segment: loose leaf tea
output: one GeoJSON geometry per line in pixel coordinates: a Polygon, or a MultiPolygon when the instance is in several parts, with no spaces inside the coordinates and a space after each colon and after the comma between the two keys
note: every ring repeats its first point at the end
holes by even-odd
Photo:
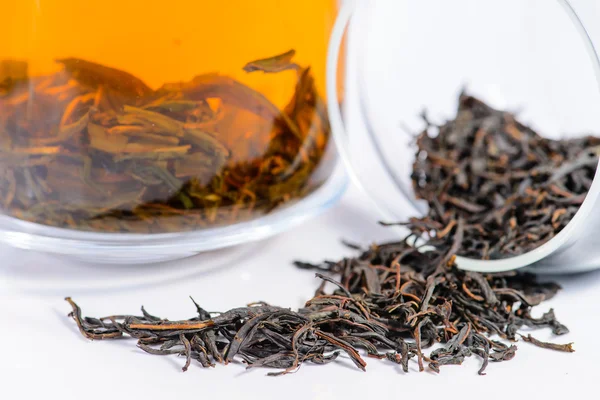
{"type": "Polygon", "coordinates": [[[457,255],[480,259],[495,259],[519,255],[535,249],[555,236],[569,223],[583,202],[590,187],[597,167],[600,148],[600,138],[588,136],[575,139],[561,140],[547,139],[516,120],[515,116],[507,112],[495,110],[472,96],[461,94],[455,119],[438,126],[425,119],[428,128],[417,137],[418,151],[412,174],[413,186],[417,198],[425,200],[430,205],[426,217],[412,220],[408,225],[415,234],[424,235],[437,231],[439,241],[454,228],[460,218],[464,219],[464,239],[457,255]]]}
{"type": "Polygon", "coordinates": [[[26,62],[8,60],[0,63],[0,208],[4,214],[24,220],[57,227],[105,232],[155,233],[184,231],[229,224],[257,217],[283,204],[304,197],[323,181],[312,174],[322,163],[330,134],[325,103],[317,92],[311,69],[294,63],[295,50],[274,57],[253,61],[243,67],[246,72],[289,73],[297,75],[295,91],[287,106],[281,110],[259,92],[229,77],[217,74],[200,75],[188,82],[167,83],[155,90],[130,73],[85,60],[70,58],[56,60],[63,70],[49,76],[29,76],[26,62]]]}
{"type": "MultiPolygon", "coordinates": [[[[455,231],[436,247],[418,248],[412,247],[410,237],[403,241],[372,246],[357,257],[319,264],[296,263],[299,268],[318,271],[317,275],[322,281],[313,298],[297,311],[259,303],[221,313],[210,313],[194,302],[198,314],[188,320],[172,321],[151,315],[142,306],[142,315],[123,315],[98,318],[83,317],[80,307],[68,298],[73,310],[70,315],[76,322],[82,334],[89,339],[119,339],[127,336],[137,339],[139,349],[151,354],[185,356],[184,372],[194,359],[205,368],[239,359],[247,364],[247,368],[268,367],[278,370],[268,375],[280,375],[295,371],[304,363],[326,364],[332,362],[343,352],[361,371],[368,366],[364,356],[398,364],[407,373],[413,364],[421,371],[427,368],[438,373],[443,366],[461,364],[466,357],[476,356],[482,361],[478,374],[483,375],[490,362],[508,361],[514,357],[520,328],[536,329],[549,328],[557,335],[565,334],[569,330],[557,320],[552,309],[538,318],[532,316],[533,308],[556,294],[560,287],[553,283],[538,283],[533,276],[516,272],[497,274],[482,274],[458,270],[454,262],[454,255],[463,238],[464,222],[460,220],[455,231]],[[437,344],[441,345],[427,354],[424,350],[437,344]],[[334,284],[334,291],[326,290],[326,283],[334,284]]],[[[568,352],[573,351],[572,346],[543,343],[524,335],[523,340],[539,346],[568,352]]]]}
{"type": "Polygon", "coordinates": [[[572,348],[573,343],[563,344],[559,344],[544,342],[536,339],[529,334],[526,336],[521,336],[524,341],[531,343],[541,348],[550,349],[563,352],[572,352],[576,351],[572,348]]]}
{"type": "Polygon", "coordinates": [[[243,69],[247,72],[262,71],[266,73],[280,72],[289,69],[299,69],[298,65],[292,62],[293,57],[295,56],[295,50],[291,50],[287,52],[270,58],[257,60],[251,62],[247,64],[243,69]]]}

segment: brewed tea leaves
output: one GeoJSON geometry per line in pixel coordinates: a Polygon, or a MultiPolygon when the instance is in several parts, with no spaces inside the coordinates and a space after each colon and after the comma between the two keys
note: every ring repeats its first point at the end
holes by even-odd
{"type": "Polygon", "coordinates": [[[292,68],[301,70],[292,100],[294,110],[278,108],[263,94],[229,77],[216,74],[199,75],[190,82],[169,83],[155,91],[130,73],[92,62],[74,58],[56,60],[64,69],[52,76],[28,77],[26,63],[8,60],[0,62],[0,195],[3,213],[20,219],[58,227],[106,232],[156,233],[186,231],[235,223],[251,219],[269,212],[283,203],[301,198],[322,183],[311,177],[324,156],[330,132],[327,116],[309,68],[302,68],[292,62],[295,50],[277,56],[249,63],[245,70],[275,73],[292,68]]]}
{"type": "Polygon", "coordinates": [[[16,60],[2,60],[0,63],[0,97],[7,94],[11,91],[18,85],[27,81],[28,77],[28,71],[29,67],[28,62],[16,60]]]}
{"type": "Polygon", "coordinates": [[[59,63],[64,65],[66,71],[75,79],[81,83],[88,86],[93,89],[97,89],[103,85],[125,95],[141,97],[149,96],[153,94],[153,90],[146,85],[143,81],[128,73],[117,69],[101,65],[96,63],[75,58],[68,58],[55,60],[59,63]]]}
{"type": "Polygon", "coordinates": [[[284,71],[290,69],[299,69],[298,65],[292,62],[292,60],[296,53],[293,49],[282,54],[272,57],[264,59],[257,60],[250,62],[243,68],[246,72],[250,72],[261,71],[267,73],[272,73],[284,71]]]}

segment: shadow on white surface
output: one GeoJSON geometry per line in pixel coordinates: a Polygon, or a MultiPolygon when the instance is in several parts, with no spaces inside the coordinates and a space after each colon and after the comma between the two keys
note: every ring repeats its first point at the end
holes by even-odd
{"type": "Polygon", "coordinates": [[[600,288],[600,270],[593,271],[570,274],[558,274],[554,275],[548,274],[541,275],[539,279],[543,281],[555,281],[562,285],[564,290],[583,291],[595,288],[600,288]]]}
{"type": "Polygon", "coordinates": [[[372,244],[378,242],[397,240],[402,240],[409,232],[406,228],[399,226],[382,226],[379,222],[381,218],[374,212],[368,212],[365,206],[370,204],[365,200],[361,202],[356,201],[343,201],[333,210],[339,217],[335,219],[336,231],[342,232],[340,237],[336,238],[340,241],[345,241],[359,245],[363,247],[367,247],[372,244]]]}
{"type": "Polygon", "coordinates": [[[170,284],[201,275],[207,275],[223,269],[234,267],[262,248],[266,241],[216,251],[208,252],[174,262],[168,262],[140,265],[119,265],[84,263],[57,256],[16,249],[3,246],[2,252],[4,260],[0,266],[0,277],[2,284],[9,290],[39,295],[58,295],[100,292],[104,293],[170,284]]]}
{"type": "Polygon", "coordinates": [[[90,341],[84,337],[79,331],[77,325],[73,322],[72,318],[68,316],[68,312],[65,313],[64,310],[53,307],[52,312],[57,320],[60,321],[63,326],[69,331],[68,334],[74,335],[81,341],[86,342],[90,341]]]}

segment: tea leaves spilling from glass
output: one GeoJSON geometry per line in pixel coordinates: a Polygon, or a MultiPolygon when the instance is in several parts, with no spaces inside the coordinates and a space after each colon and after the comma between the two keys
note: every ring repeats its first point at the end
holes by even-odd
{"type": "Polygon", "coordinates": [[[450,232],[456,229],[458,221],[464,219],[464,237],[457,255],[480,259],[496,259],[515,256],[531,251],[550,240],[570,222],[583,202],[592,184],[598,163],[600,138],[591,136],[561,140],[547,139],[518,121],[513,114],[494,109],[472,96],[461,94],[456,118],[437,126],[426,119],[427,127],[417,138],[417,152],[412,174],[413,188],[417,198],[425,200],[429,207],[426,217],[413,219],[407,224],[415,234],[429,236],[432,243],[451,240],[450,232]]]}

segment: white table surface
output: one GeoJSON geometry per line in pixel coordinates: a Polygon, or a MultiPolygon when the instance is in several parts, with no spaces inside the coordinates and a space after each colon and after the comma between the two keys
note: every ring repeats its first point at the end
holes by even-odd
{"type": "MultiPolygon", "coordinates": [[[[351,190],[335,208],[295,230],[255,245],[240,259],[217,270],[189,274],[185,278],[146,286],[125,285],[106,290],[19,289],[25,283],[40,282],[39,276],[67,274],[77,269],[82,282],[87,272],[91,280],[105,267],[78,264],[52,257],[1,247],[2,260],[0,270],[0,342],[3,346],[0,358],[0,392],[21,395],[5,399],[94,399],[103,397],[149,399],[206,397],[239,398],[333,399],[356,395],[399,396],[417,396],[431,390],[442,392],[468,387],[471,393],[463,398],[523,398],[527,395],[548,398],[564,398],[574,392],[587,393],[600,387],[598,361],[600,354],[597,337],[600,296],[600,272],[558,278],[564,289],[555,299],[539,307],[538,314],[552,306],[561,321],[571,329],[571,333],[557,340],[575,342],[576,353],[566,354],[539,349],[526,343],[518,343],[517,356],[510,362],[490,364],[486,376],[477,376],[480,361],[476,358],[467,360],[462,367],[446,366],[439,375],[428,372],[419,373],[415,363],[411,363],[410,374],[404,374],[396,364],[368,358],[367,372],[360,371],[346,358],[326,366],[305,365],[295,374],[276,378],[267,377],[264,369],[246,371],[241,362],[206,370],[195,363],[185,374],[180,370],[185,360],[174,355],[165,357],[147,355],[135,347],[135,340],[89,341],[81,336],[72,320],[66,317],[71,308],[62,298],[69,294],[80,304],[85,315],[96,316],[114,313],[137,313],[142,304],[152,313],[173,319],[193,317],[195,310],[187,296],[191,295],[208,310],[222,310],[259,300],[282,306],[299,307],[310,297],[318,283],[313,273],[296,269],[290,264],[294,259],[317,260],[338,257],[348,251],[339,244],[340,238],[364,242],[390,235],[374,223],[376,216],[371,215],[358,194],[351,190]]],[[[166,268],[175,270],[188,268],[196,262],[192,259],[155,266],[110,269],[116,282],[133,271],[161,276],[166,268]]],[[[536,334],[540,339],[550,339],[551,334],[545,330],[536,334]]]]}
{"type": "MultiPolygon", "coordinates": [[[[393,237],[393,232],[377,225],[377,217],[361,194],[352,188],[334,208],[294,230],[265,241],[235,250],[227,265],[207,271],[202,268],[206,258],[200,257],[151,266],[113,267],[80,264],[48,255],[37,254],[0,246],[0,399],[138,399],[269,398],[295,399],[376,398],[414,398],[432,391],[437,398],[453,398],[452,392],[469,391],[456,397],[467,399],[573,398],[578,393],[594,399],[600,386],[600,348],[597,337],[600,330],[600,271],[580,275],[555,278],[565,288],[557,297],[536,309],[536,316],[553,306],[559,319],[571,329],[571,333],[555,340],[562,342],[575,342],[576,353],[566,354],[540,349],[526,343],[518,343],[519,350],[513,361],[489,364],[486,377],[476,375],[481,361],[475,357],[458,366],[444,367],[439,375],[429,372],[419,373],[415,362],[411,363],[409,375],[390,362],[368,359],[367,373],[357,370],[347,357],[327,366],[304,365],[297,373],[277,378],[267,377],[265,369],[247,371],[240,362],[205,370],[194,362],[186,374],[181,371],[185,359],[174,356],[150,356],[135,347],[135,340],[92,342],[81,337],[73,321],[66,317],[71,308],[62,298],[72,296],[82,307],[84,315],[96,316],[117,313],[138,313],[142,303],[151,313],[172,319],[194,317],[195,309],[187,296],[191,295],[208,310],[223,310],[261,300],[272,304],[297,308],[312,295],[318,283],[312,272],[298,270],[290,264],[294,260],[319,261],[326,258],[336,259],[350,252],[340,244],[340,238],[364,244],[393,237]],[[139,283],[142,275],[149,283],[139,283]]],[[[588,21],[599,14],[593,2],[577,1],[588,21]]],[[[551,339],[551,332],[544,330],[535,334],[540,339],[551,339]]],[[[600,38],[599,25],[591,27],[596,38],[600,38]]]]}

